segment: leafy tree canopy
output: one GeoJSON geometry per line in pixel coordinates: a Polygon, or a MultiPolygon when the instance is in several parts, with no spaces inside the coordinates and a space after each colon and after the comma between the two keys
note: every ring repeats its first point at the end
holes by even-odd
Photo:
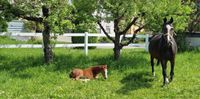
{"type": "Polygon", "coordinates": [[[175,21],[174,22],[174,26],[176,30],[184,30],[188,23],[189,16],[193,10],[193,3],[192,5],[190,1],[185,1],[185,3],[182,3],[182,0],[119,0],[99,0],[98,8],[100,13],[101,12],[106,13],[107,16],[101,17],[101,19],[108,20],[113,20],[121,16],[124,19],[118,24],[122,27],[119,28],[122,30],[127,26],[128,22],[129,24],[134,17],[137,17],[143,14],[144,14],[144,16],[139,18],[137,21],[134,25],[138,25],[145,24],[145,28],[150,31],[156,32],[161,31],[161,27],[163,18],[166,17],[168,18],[173,17],[175,21]]]}
{"type": "Polygon", "coordinates": [[[32,21],[38,22],[47,21],[50,23],[51,28],[51,32],[62,33],[69,29],[72,29],[73,27],[72,23],[71,22],[71,9],[72,9],[68,2],[68,0],[29,0],[18,0],[10,1],[10,2],[7,0],[2,0],[0,1],[2,5],[0,6],[4,9],[1,9],[2,11],[3,16],[8,19],[3,19],[9,21],[15,17],[26,19],[32,21]],[[42,7],[44,7],[48,8],[47,11],[48,9],[50,13],[48,17],[46,18],[43,17],[42,12],[42,7]]]}
{"type": "Polygon", "coordinates": [[[94,13],[96,9],[96,0],[72,0],[73,8],[74,6],[73,13],[73,22],[75,25],[75,27],[73,32],[88,32],[92,33],[96,32],[96,22],[93,16],[92,16],[94,13]]]}

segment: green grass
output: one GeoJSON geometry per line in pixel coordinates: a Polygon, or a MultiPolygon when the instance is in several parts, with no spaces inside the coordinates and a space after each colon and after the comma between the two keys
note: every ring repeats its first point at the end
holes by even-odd
{"type": "MultiPolygon", "coordinates": [[[[155,66],[156,76],[154,79],[151,75],[151,69],[149,61],[149,54],[142,50],[134,49],[126,49],[122,50],[122,55],[119,61],[113,61],[112,53],[112,49],[97,49],[89,51],[89,57],[84,57],[83,50],[67,49],[54,49],[55,55],[55,60],[53,64],[47,65],[43,64],[43,56],[42,49],[0,49],[0,99],[14,99],[12,98],[25,99],[35,98],[38,99],[54,98],[73,99],[144,99],[155,99],[159,98],[176,99],[198,99],[200,96],[200,67],[199,62],[200,56],[200,52],[196,51],[180,53],[177,56],[176,61],[175,72],[175,76],[174,81],[165,87],[161,87],[162,85],[162,81],[161,66],[155,66]],[[97,65],[98,64],[108,64],[108,73],[109,78],[105,81],[100,75],[100,79],[92,80],[86,83],[78,81],[71,80],[69,77],[69,73],[71,69],[76,67],[81,68],[85,68],[89,66],[97,65]]],[[[170,69],[168,66],[168,70],[170,69]]]]}
{"type": "MultiPolygon", "coordinates": [[[[33,39],[35,38],[26,41],[22,41],[10,38],[11,37],[5,36],[0,36],[0,44],[42,44],[42,40],[37,39],[33,39]]],[[[51,40],[52,42],[50,43],[55,44],[53,43],[60,44],[67,44],[68,42],[54,41],[53,39],[51,40]]]]}
{"type": "Polygon", "coordinates": [[[0,44],[25,44],[25,42],[24,41],[20,41],[18,40],[12,39],[6,36],[0,36],[0,44]]]}

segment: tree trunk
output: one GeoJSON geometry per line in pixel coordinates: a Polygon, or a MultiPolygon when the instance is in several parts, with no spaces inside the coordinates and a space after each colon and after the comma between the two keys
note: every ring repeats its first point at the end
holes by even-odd
{"type": "Polygon", "coordinates": [[[114,50],[113,48],[114,52],[114,60],[119,60],[120,56],[121,47],[120,44],[120,36],[117,32],[116,34],[115,37],[114,50]]]}
{"type": "Polygon", "coordinates": [[[48,22],[46,20],[43,24],[44,26],[44,30],[42,34],[43,36],[43,43],[44,49],[43,47],[44,55],[45,63],[49,63],[53,61],[53,55],[52,48],[50,42],[50,27],[48,22]]]}
{"type": "Polygon", "coordinates": [[[44,55],[45,63],[49,63],[53,61],[53,55],[52,48],[50,42],[50,28],[49,23],[47,19],[49,15],[49,10],[46,6],[42,6],[42,9],[43,15],[46,19],[43,20],[43,24],[44,28],[42,35],[43,35],[43,43],[44,49],[43,47],[44,55]]]}
{"type": "Polygon", "coordinates": [[[121,48],[119,47],[120,46],[115,44],[114,51],[114,60],[119,60],[120,56],[120,54],[121,48]]]}

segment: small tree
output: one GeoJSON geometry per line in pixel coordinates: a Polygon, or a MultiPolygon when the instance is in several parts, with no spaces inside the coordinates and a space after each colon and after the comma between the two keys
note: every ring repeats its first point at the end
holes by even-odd
{"type": "Polygon", "coordinates": [[[181,4],[181,0],[120,0],[122,1],[116,0],[98,0],[97,5],[97,14],[96,16],[98,20],[98,24],[101,28],[105,34],[114,44],[114,60],[118,60],[120,56],[120,51],[123,47],[128,45],[135,39],[136,35],[141,29],[145,28],[151,31],[157,31],[161,30],[161,26],[163,17],[170,16],[175,17],[175,20],[180,20],[175,23],[177,28],[182,29],[186,27],[187,23],[188,16],[187,14],[191,12],[191,10],[189,6],[181,4]],[[114,26],[115,38],[110,37],[106,30],[103,27],[101,23],[102,20],[107,20],[114,21],[114,26]],[[139,28],[134,31],[133,34],[132,38],[128,41],[124,43],[124,42],[120,41],[120,37],[121,35],[125,35],[132,25],[135,25],[139,27],[139,28]],[[102,17],[102,14],[106,14],[104,15],[102,17]]]}
{"type": "Polygon", "coordinates": [[[138,7],[138,5],[136,5],[140,2],[136,2],[133,0],[123,0],[119,1],[115,0],[99,0],[98,5],[97,16],[98,24],[105,34],[114,44],[114,59],[117,60],[118,60],[120,56],[120,52],[123,47],[129,45],[134,39],[139,31],[144,28],[144,23],[143,25],[142,21],[144,14],[138,7]],[[104,19],[105,20],[114,21],[114,26],[115,38],[110,37],[110,36],[107,32],[103,27],[101,23],[104,19]],[[120,36],[125,35],[131,27],[132,25],[136,25],[140,27],[134,31],[133,34],[132,38],[128,41],[124,43],[120,41],[120,36]],[[103,15],[104,14],[106,15],[103,15]]]}
{"type": "Polygon", "coordinates": [[[51,63],[49,62],[53,61],[53,55],[52,48],[50,42],[50,34],[51,32],[56,33],[63,33],[66,29],[67,28],[72,28],[72,25],[70,21],[68,20],[70,16],[70,7],[68,3],[68,0],[44,0],[42,1],[38,0],[34,1],[24,0],[15,0],[12,2],[8,2],[8,0],[2,0],[5,1],[7,5],[0,5],[4,8],[7,6],[9,6],[9,8],[7,9],[3,9],[2,11],[7,14],[9,15],[9,14],[13,16],[14,17],[21,18],[38,23],[43,24],[44,29],[42,33],[43,39],[43,43],[44,47],[43,52],[44,50],[44,55],[45,63],[51,63]]]}

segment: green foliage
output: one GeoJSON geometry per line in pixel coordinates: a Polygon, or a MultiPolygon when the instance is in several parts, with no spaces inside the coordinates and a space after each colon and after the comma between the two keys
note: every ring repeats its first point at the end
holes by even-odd
{"type": "Polygon", "coordinates": [[[192,32],[196,32],[200,31],[200,20],[199,22],[200,18],[200,4],[196,3],[198,2],[192,1],[197,4],[195,5],[197,6],[194,6],[193,10],[194,8],[194,10],[190,16],[190,18],[188,26],[188,31],[192,33],[192,32]]]}
{"type": "Polygon", "coordinates": [[[120,22],[120,30],[123,30],[132,19],[134,17],[144,14],[144,17],[140,17],[136,25],[141,26],[141,24],[145,24],[145,29],[149,31],[157,32],[161,31],[162,27],[163,19],[165,17],[169,18],[172,17],[174,18],[174,23],[175,31],[184,30],[188,24],[189,16],[194,9],[193,8],[194,5],[189,1],[183,4],[181,1],[183,0],[123,0],[119,1],[115,0],[100,0],[98,8],[99,13],[100,12],[102,12],[107,14],[108,15],[100,18],[104,20],[109,20],[113,21],[116,18],[124,14],[123,21],[120,22]]]}
{"type": "Polygon", "coordinates": [[[42,44],[42,40],[37,39],[33,37],[34,38],[29,39],[31,40],[26,41],[27,44],[42,44]]]}
{"type": "MultiPolygon", "coordinates": [[[[149,99],[166,98],[174,99],[179,98],[184,98],[199,99],[200,88],[199,83],[200,83],[199,74],[200,67],[199,66],[200,53],[195,51],[189,52],[179,53],[176,58],[175,75],[174,81],[165,87],[161,87],[162,83],[162,75],[161,66],[155,66],[156,76],[155,78],[151,76],[151,69],[149,57],[149,54],[142,50],[134,49],[136,50],[129,49],[123,50],[122,58],[117,62],[112,60],[112,49],[97,49],[89,51],[89,56],[85,57],[82,50],[74,50],[68,49],[62,48],[64,49],[56,49],[54,50],[56,58],[53,64],[47,65],[43,65],[43,58],[42,54],[41,49],[0,49],[1,54],[0,55],[1,62],[0,63],[0,98],[6,99],[9,98],[24,98],[28,99],[32,98],[47,99],[45,98],[84,99],[92,98],[97,99],[126,99],[131,98],[136,99],[145,98],[149,99]],[[92,80],[86,83],[78,81],[71,80],[69,77],[69,72],[74,68],[86,68],[90,66],[98,65],[100,64],[107,64],[109,68],[108,69],[108,79],[104,80],[100,74],[98,79],[92,80]]],[[[168,75],[170,69],[168,67],[168,75]]]]}
{"type": "Polygon", "coordinates": [[[35,32],[36,26],[35,22],[31,21],[24,21],[24,28],[25,32],[35,32]]]}
{"type": "Polygon", "coordinates": [[[174,19],[174,24],[175,31],[181,31],[185,29],[188,24],[189,16],[193,10],[192,7],[192,5],[184,4],[181,1],[183,0],[150,0],[152,1],[148,3],[148,6],[143,6],[142,10],[145,12],[145,23],[147,23],[146,28],[154,32],[161,32],[162,28],[163,20],[164,17],[166,17],[169,19],[171,17],[175,18],[174,19]]]}
{"type": "Polygon", "coordinates": [[[7,22],[5,20],[1,19],[1,16],[0,18],[0,32],[4,32],[7,31],[7,26],[8,28],[7,22]]]}
{"type": "Polygon", "coordinates": [[[32,21],[24,21],[24,31],[27,32],[39,32],[37,31],[42,32],[44,28],[42,24],[40,23],[39,23],[32,21]]]}
{"type": "Polygon", "coordinates": [[[98,40],[98,42],[103,43],[111,43],[113,42],[106,37],[100,37],[98,40]]]}
{"type": "MultiPolygon", "coordinates": [[[[119,23],[120,31],[123,31],[128,25],[131,21],[132,21],[133,17],[138,17],[142,12],[140,8],[140,7],[149,6],[144,3],[148,1],[131,0],[119,0],[121,1],[113,0],[100,0],[97,4],[97,11],[96,18],[99,20],[114,21],[114,19],[116,19],[122,16],[123,16],[122,20],[119,23]],[[139,3],[144,2],[141,4],[139,3]],[[101,14],[104,13],[105,15],[101,14]]],[[[135,25],[141,25],[142,22],[140,18],[135,25]]]]}
{"type": "Polygon", "coordinates": [[[9,38],[11,37],[5,36],[0,36],[0,44],[24,44],[26,42],[16,40],[14,39],[9,38]]]}
{"type": "MultiPolygon", "coordinates": [[[[93,4],[97,1],[85,0],[73,0],[72,3],[74,7],[73,12],[73,22],[75,26],[75,27],[72,31],[72,32],[77,33],[86,33],[84,32],[92,33],[96,33],[96,23],[92,15],[93,14],[95,10],[95,5],[93,4]]],[[[84,43],[84,37],[72,37],[72,43],[84,43]]],[[[97,37],[89,37],[89,38],[88,42],[91,43],[96,43],[97,41],[97,37]]],[[[89,48],[93,48],[95,47],[91,47],[89,48]]]]}
{"type": "MultiPolygon", "coordinates": [[[[3,17],[5,19],[2,20],[8,21],[12,20],[14,18],[24,18],[30,20],[30,18],[39,18],[43,17],[43,21],[41,22],[48,21],[50,24],[51,28],[51,32],[61,34],[65,32],[69,29],[72,29],[73,27],[72,22],[71,24],[70,18],[71,8],[68,2],[68,0],[45,0],[41,1],[39,0],[33,1],[15,0],[12,4],[7,1],[9,0],[1,0],[0,3],[3,7],[2,13],[0,13],[4,16],[2,17],[0,17],[0,21],[3,17]],[[50,13],[48,18],[46,20],[41,14],[42,6],[47,6],[45,7],[49,8],[50,13]],[[27,18],[28,16],[29,18],[29,19],[27,18]]],[[[39,21],[34,19],[30,21],[39,21]]]]}
{"type": "Polygon", "coordinates": [[[190,51],[188,50],[192,49],[190,45],[189,47],[189,44],[186,39],[187,36],[185,32],[178,31],[180,32],[177,32],[176,40],[178,48],[178,51],[182,52],[186,51],[190,51]]]}
{"type": "MultiPolygon", "coordinates": [[[[96,31],[95,31],[93,26],[90,24],[84,23],[86,24],[80,24],[76,27],[76,31],[73,32],[78,33],[85,33],[83,32],[88,30],[89,32],[90,33],[96,33],[96,31]]],[[[84,37],[72,37],[72,43],[84,43],[84,37]]],[[[89,43],[96,43],[97,41],[97,37],[89,37],[88,40],[89,43]]],[[[96,48],[94,47],[88,47],[91,48],[96,48]]]]}
{"type": "Polygon", "coordinates": [[[12,7],[9,3],[8,0],[0,0],[0,27],[2,32],[7,31],[7,26],[8,28],[7,21],[11,21],[14,17],[15,19],[15,14],[19,14],[22,12],[19,12],[17,8],[12,7]]]}
{"type": "Polygon", "coordinates": [[[62,0],[53,0],[50,2],[49,0],[49,3],[48,3],[50,7],[51,11],[50,13],[51,13],[49,17],[48,16],[48,20],[51,24],[52,32],[58,33],[61,34],[65,32],[70,29],[73,29],[74,27],[74,26],[71,22],[71,20],[70,20],[72,16],[71,17],[71,13],[72,7],[69,5],[68,0],[60,1],[62,0]]]}

